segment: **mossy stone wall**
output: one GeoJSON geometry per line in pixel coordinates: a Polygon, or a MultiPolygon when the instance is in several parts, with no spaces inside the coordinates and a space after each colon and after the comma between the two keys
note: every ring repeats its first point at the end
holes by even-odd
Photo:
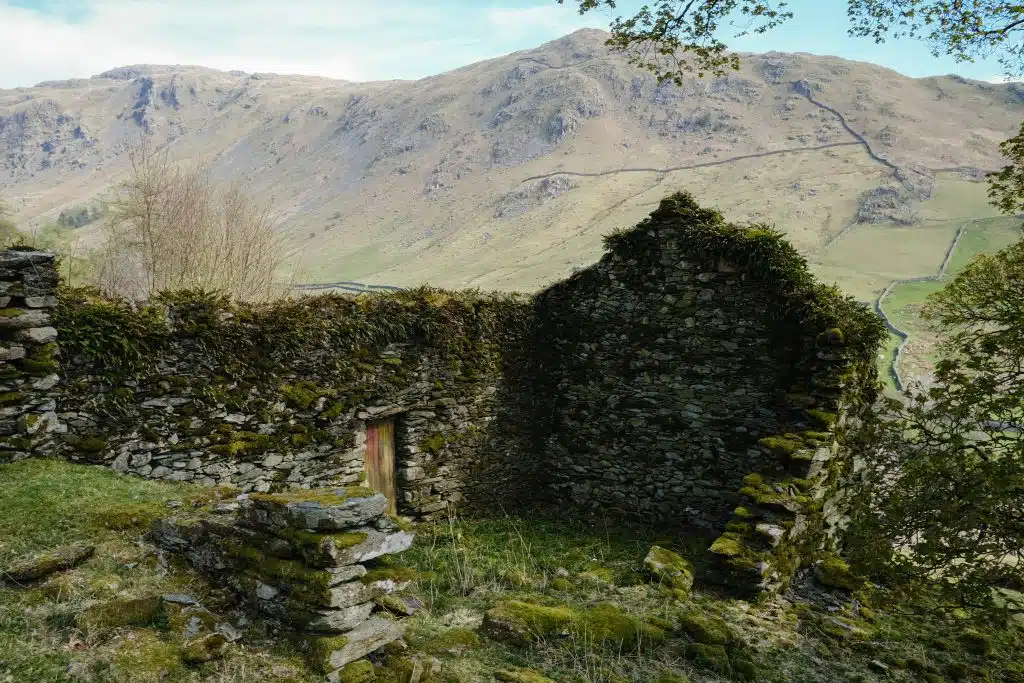
{"type": "MultiPolygon", "coordinates": [[[[873,360],[884,333],[880,321],[862,305],[814,281],[801,258],[779,233],[764,226],[742,227],[727,224],[717,212],[700,208],[687,193],[665,199],[658,210],[634,229],[611,235],[602,261],[543,292],[537,299],[536,367],[538,414],[547,416],[542,450],[547,464],[544,483],[559,499],[605,515],[633,517],[669,527],[684,521],[729,534],[720,547],[749,528],[751,538],[767,534],[767,543],[757,542],[758,551],[780,548],[773,536],[809,538],[794,518],[735,520],[734,510],[758,497],[770,508],[779,496],[771,486],[785,479],[786,496],[814,496],[834,527],[842,524],[841,492],[846,456],[838,437],[849,411],[870,402],[876,385],[873,360]],[[819,489],[809,493],[812,477],[822,477],[819,489]]],[[[791,553],[792,542],[777,551],[806,556],[804,545],[791,553]]],[[[795,568],[781,561],[775,562],[782,574],[795,568]]],[[[824,534],[826,521],[815,518],[815,529],[824,534]]]]}
{"type": "Polygon", "coordinates": [[[117,470],[152,478],[234,486],[244,491],[274,491],[291,486],[305,487],[357,483],[364,475],[365,423],[396,418],[399,511],[427,518],[443,513],[447,506],[515,484],[514,474],[485,455],[515,452],[514,445],[490,448],[484,444],[502,430],[490,427],[495,418],[516,409],[518,399],[506,396],[503,368],[531,306],[516,296],[449,293],[425,288],[411,292],[357,297],[324,295],[248,306],[197,291],[164,295],[144,306],[104,299],[82,290],[64,292],[55,318],[63,333],[62,365],[65,381],[55,393],[59,415],[70,430],[54,451],[73,460],[108,464],[117,470]]]}
{"type": "Polygon", "coordinates": [[[52,254],[29,250],[13,249],[0,253],[0,463],[21,459],[52,445],[54,437],[65,428],[57,417],[55,400],[51,391],[59,383],[58,364],[55,359],[57,331],[53,326],[51,312],[57,301],[56,295],[58,279],[52,254]]]}

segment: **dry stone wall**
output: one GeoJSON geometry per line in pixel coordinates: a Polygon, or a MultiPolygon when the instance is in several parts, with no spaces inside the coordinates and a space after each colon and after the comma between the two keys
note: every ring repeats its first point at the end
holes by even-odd
{"type": "Polygon", "coordinates": [[[0,462],[27,457],[30,453],[52,449],[54,434],[64,429],[55,413],[57,405],[52,391],[60,379],[55,358],[57,333],[52,320],[52,310],[57,304],[58,279],[52,254],[25,250],[8,250],[0,254],[0,462]]]}

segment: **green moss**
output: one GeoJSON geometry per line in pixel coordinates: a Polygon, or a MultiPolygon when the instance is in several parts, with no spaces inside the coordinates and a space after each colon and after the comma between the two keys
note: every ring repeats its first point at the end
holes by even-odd
{"type": "Polygon", "coordinates": [[[810,417],[823,427],[827,429],[833,428],[838,418],[837,414],[817,409],[810,409],[805,411],[809,417],[810,417]]]}
{"type": "Polygon", "coordinates": [[[686,633],[697,642],[709,645],[727,645],[732,639],[731,631],[725,621],[717,617],[707,617],[692,611],[686,611],[679,616],[679,628],[686,633]]]}
{"type": "Polygon", "coordinates": [[[11,391],[0,393],[0,406],[23,402],[24,396],[23,392],[11,391]]]}
{"type": "Polygon", "coordinates": [[[192,639],[184,643],[181,654],[183,661],[189,664],[200,664],[222,657],[228,646],[227,638],[222,633],[211,633],[192,639]]]}
{"type": "Polygon", "coordinates": [[[740,658],[733,658],[731,665],[733,677],[741,681],[757,681],[759,678],[759,672],[754,662],[748,659],[740,658]]]}
{"type": "Polygon", "coordinates": [[[284,397],[286,404],[299,410],[306,410],[320,397],[317,386],[310,382],[298,382],[295,384],[285,384],[280,387],[280,393],[284,397]]]}
{"type": "Polygon", "coordinates": [[[11,562],[8,566],[3,568],[2,574],[7,579],[18,582],[30,582],[44,578],[56,572],[74,567],[93,556],[94,546],[81,543],[75,543],[41,553],[17,559],[11,562]]]}
{"type": "Polygon", "coordinates": [[[723,646],[698,643],[688,643],[683,650],[683,655],[697,666],[721,674],[728,674],[731,668],[727,651],[723,646]]]}
{"type": "Polygon", "coordinates": [[[778,457],[782,457],[791,456],[795,451],[804,447],[803,441],[784,437],[767,437],[759,440],[759,444],[767,449],[774,455],[778,457]]]}
{"type": "Polygon", "coordinates": [[[360,579],[363,584],[369,584],[381,581],[392,581],[398,584],[409,582],[415,580],[419,577],[419,573],[413,568],[409,567],[376,567],[368,570],[360,579]]]}
{"type": "Polygon", "coordinates": [[[730,532],[722,534],[714,541],[710,547],[711,552],[728,557],[734,557],[742,555],[746,550],[742,537],[738,534],[730,532]]]}
{"type": "Polygon", "coordinates": [[[526,646],[533,642],[557,635],[567,630],[572,620],[572,614],[569,608],[564,606],[558,607],[547,606],[514,600],[510,600],[498,603],[485,613],[482,629],[484,633],[495,640],[521,646],[526,646]]]}
{"type": "Polygon", "coordinates": [[[133,389],[126,387],[118,387],[111,392],[111,394],[115,400],[126,402],[131,402],[135,400],[135,393],[133,389]]]}
{"type": "Polygon", "coordinates": [[[365,658],[354,662],[351,662],[338,671],[336,679],[338,683],[368,683],[375,680],[376,676],[374,670],[373,664],[365,658]]]}
{"type": "Polygon", "coordinates": [[[340,401],[335,401],[320,414],[320,417],[327,420],[334,420],[342,414],[346,408],[345,402],[340,401]]]}
{"type": "Polygon", "coordinates": [[[588,641],[610,645],[616,649],[633,650],[639,647],[660,643],[665,640],[666,634],[661,628],[622,611],[618,606],[605,602],[584,610],[573,610],[570,627],[576,635],[588,641]]]}
{"type": "Polygon", "coordinates": [[[16,308],[0,308],[0,318],[12,318],[27,314],[27,311],[22,309],[16,308]]]}
{"type": "Polygon", "coordinates": [[[564,592],[569,592],[573,590],[574,586],[572,582],[566,577],[556,577],[551,580],[550,585],[554,590],[564,592]]]}
{"type": "Polygon", "coordinates": [[[689,592],[694,580],[694,568],[691,562],[675,553],[660,546],[652,546],[644,560],[644,565],[647,570],[662,583],[667,586],[689,592]]]}
{"type": "Polygon", "coordinates": [[[969,629],[958,635],[957,639],[964,648],[967,651],[978,656],[987,657],[991,655],[993,648],[991,638],[973,629],[969,629]]]}
{"type": "Polygon", "coordinates": [[[165,510],[161,511],[154,506],[134,503],[126,503],[102,510],[92,515],[90,522],[92,526],[119,531],[131,529],[148,528],[165,510]]]}
{"type": "Polygon", "coordinates": [[[439,453],[446,444],[446,440],[444,436],[440,434],[433,434],[423,440],[420,447],[424,451],[435,455],[439,453]]]}
{"type": "MultiPolygon", "coordinates": [[[[0,449],[10,450],[25,451],[31,450],[33,446],[33,442],[30,438],[17,436],[11,436],[7,437],[0,437],[0,449]]],[[[33,414],[21,417],[38,417],[33,414]]],[[[25,431],[23,427],[21,428],[25,431]]]]}
{"type": "Polygon", "coordinates": [[[174,644],[163,640],[153,631],[146,629],[133,631],[131,638],[126,638],[120,642],[113,656],[113,663],[122,680],[153,681],[173,680],[184,667],[180,648],[174,644]]]}
{"type": "Polygon", "coordinates": [[[347,644],[348,640],[344,635],[334,636],[314,637],[307,640],[309,646],[307,652],[307,656],[311,665],[316,671],[326,674],[334,670],[330,662],[331,656],[333,652],[342,648],[347,644]]]}
{"type": "Polygon", "coordinates": [[[751,524],[747,522],[738,520],[730,520],[725,527],[726,532],[733,532],[741,534],[749,532],[751,528],[751,524]]]}
{"type": "Polygon", "coordinates": [[[93,454],[99,453],[105,450],[108,444],[106,440],[96,436],[73,439],[70,444],[78,451],[82,453],[93,454]]]}
{"type": "Polygon", "coordinates": [[[370,497],[376,494],[372,489],[361,485],[344,487],[301,490],[300,489],[276,493],[254,493],[249,496],[250,500],[274,506],[282,507],[292,503],[307,503],[314,502],[326,507],[344,505],[349,499],[370,497]]]}
{"type": "Polygon", "coordinates": [[[87,631],[104,631],[112,628],[130,626],[149,626],[167,619],[165,607],[161,596],[150,596],[141,598],[119,598],[86,608],[78,614],[76,621],[79,627],[87,631]]]}
{"type": "Polygon", "coordinates": [[[427,651],[434,653],[445,653],[460,656],[481,646],[481,639],[475,631],[465,628],[451,628],[432,638],[427,646],[427,651]]]}
{"type": "Polygon", "coordinates": [[[840,558],[829,554],[815,566],[815,576],[819,583],[826,586],[848,590],[856,590],[863,584],[853,574],[848,564],[840,558]]]}
{"type": "Polygon", "coordinates": [[[32,374],[49,374],[57,372],[60,366],[58,362],[54,360],[37,360],[25,357],[19,361],[22,368],[26,371],[32,374]]]}
{"type": "Polygon", "coordinates": [[[392,366],[397,366],[402,365],[402,359],[397,357],[386,357],[381,359],[381,363],[392,366]]]}

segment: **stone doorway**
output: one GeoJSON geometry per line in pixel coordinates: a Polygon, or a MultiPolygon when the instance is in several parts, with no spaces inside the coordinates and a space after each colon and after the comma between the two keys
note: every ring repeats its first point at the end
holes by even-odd
{"type": "Polygon", "coordinates": [[[364,462],[369,487],[373,490],[384,494],[388,500],[388,513],[397,514],[396,454],[395,441],[395,419],[366,422],[366,437],[364,462]]]}

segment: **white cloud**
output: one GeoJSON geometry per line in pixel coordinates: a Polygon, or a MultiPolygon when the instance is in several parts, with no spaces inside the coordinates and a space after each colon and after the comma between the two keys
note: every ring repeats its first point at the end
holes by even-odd
{"type": "Polygon", "coordinates": [[[329,0],[90,0],[74,23],[65,13],[42,14],[10,5],[7,0],[0,0],[0,88],[32,85],[40,81],[90,76],[113,67],[132,64],[194,64],[216,68],[311,74],[354,80],[422,77],[518,49],[531,47],[586,25],[607,25],[607,21],[590,16],[587,23],[570,7],[543,0],[537,6],[521,9],[456,8],[451,2],[329,0]]]}
{"type": "Polygon", "coordinates": [[[488,8],[486,17],[497,30],[507,33],[533,33],[539,31],[546,33],[553,37],[563,35],[582,28],[608,28],[608,19],[601,15],[593,13],[583,16],[574,11],[567,13],[567,7],[550,2],[549,4],[520,8],[488,8]]]}

